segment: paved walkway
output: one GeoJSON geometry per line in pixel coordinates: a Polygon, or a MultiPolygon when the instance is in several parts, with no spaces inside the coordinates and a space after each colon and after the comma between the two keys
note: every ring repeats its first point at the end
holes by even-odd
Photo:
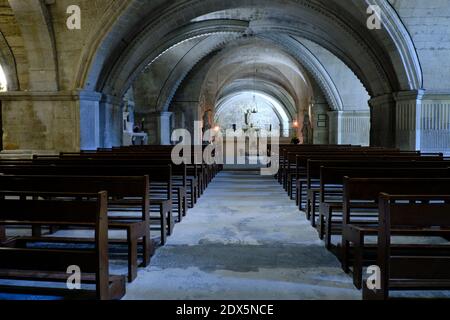
{"type": "Polygon", "coordinates": [[[361,294],[352,286],[350,277],[343,273],[336,258],[326,250],[309,223],[288,198],[286,194],[272,177],[264,177],[255,172],[244,172],[223,172],[216,177],[195,208],[190,210],[187,217],[175,229],[166,246],[158,250],[148,268],[140,270],[138,277],[133,284],[128,285],[126,299],[211,299],[215,300],[228,299],[236,300],[257,299],[265,300],[278,299],[361,299],[361,294]]]}

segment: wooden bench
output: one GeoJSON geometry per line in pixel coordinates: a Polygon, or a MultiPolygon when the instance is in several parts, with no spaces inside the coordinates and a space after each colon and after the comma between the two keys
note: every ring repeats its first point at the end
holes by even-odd
{"type": "Polygon", "coordinates": [[[301,151],[287,152],[285,156],[286,160],[284,161],[282,169],[283,173],[282,178],[282,182],[283,186],[289,195],[293,195],[292,188],[295,184],[293,182],[301,171],[305,169],[307,161],[309,157],[316,157],[316,159],[332,157],[348,157],[352,156],[357,157],[385,156],[408,157],[420,157],[420,152],[407,152],[394,149],[364,148],[352,148],[344,149],[340,148],[335,150],[332,149],[311,151],[301,151]],[[297,158],[300,156],[304,157],[304,162],[299,164],[297,158]]]}
{"type": "MultiPolygon", "coordinates": [[[[392,244],[391,238],[401,231],[419,236],[430,236],[434,233],[450,237],[450,195],[432,195],[428,196],[418,195],[391,195],[382,193],[379,198],[379,207],[380,221],[377,228],[378,240],[378,251],[377,264],[381,272],[381,287],[377,290],[369,290],[365,285],[363,291],[363,299],[388,300],[391,296],[391,291],[446,290],[450,290],[450,248],[448,244],[430,246],[418,243],[414,244],[392,244]]],[[[450,189],[446,189],[448,194],[450,189]]]]}
{"type": "Polygon", "coordinates": [[[349,156],[359,156],[359,157],[396,155],[401,156],[418,156],[418,153],[407,153],[388,149],[384,150],[368,148],[351,148],[347,149],[337,149],[317,150],[313,152],[309,151],[305,152],[288,152],[286,155],[285,167],[284,171],[283,184],[292,200],[293,190],[295,186],[295,180],[297,179],[299,172],[305,166],[298,167],[297,157],[300,156],[307,157],[312,156],[317,158],[321,156],[326,157],[334,156],[338,157],[349,156]]]}
{"type": "MultiPolygon", "coordinates": [[[[182,192],[180,188],[173,188],[172,173],[170,165],[159,166],[145,165],[146,162],[132,163],[128,163],[121,161],[61,161],[51,165],[37,165],[25,166],[21,165],[11,166],[0,166],[0,172],[16,175],[59,175],[90,176],[132,176],[147,175],[152,177],[149,187],[150,205],[150,212],[156,214],[157,217],[150,216],[150,220],[157,223],[161,226],[160,230],[161,234],[161,244],[164,245],[167,239],[167,235],[171,235],[174,228],[174,219],[172,215],[173,192],[182,192]]],[[[179,201],[185,201],[178,204],[182,208],[186,205],[184,196],[180,194],[175,198],[179,201]]],[[[181,221],[183,211],[178,209],[178,216],[181,221]]]]}
{"type": "MultiPolygon", "coordinates": [[[[329,161],[336,161],[340,160],[345,161],[359,162],[368,161],[416,161],[443,161],[442,156],[430,157],[426,157],[415,155],[409,156],[405,154],[398,155],[400,154],[373,154],[369,155],[349,154],[333,154],[321,155],[317,154],[313,155],[297,155],[296,170],[295,176],[297,181],[297,188],[301,188],[301,183],[307,179],[308,162],[312,160],[329,161]]],[[[303,200],[301,199],[302,193],[296,191],[296,195],[300,198],[296,200],[296,204],[301,205],[303,200]]]]}
{"type": "MultiPolygon", "coordinates": [[[[362,273],[366,251],[365,237],[376,235],[378,231],[379,217],[379,206],[378,202],[380,193],[403,194],[407,195],[411,194],[432,195],[445,195],[449,193],[450,187],[450,178],[354,178],[344,177],[344,204],[342,226],[342,246],[341,257],[343,270],[349,273],[350,257],[353,257],[353,273],[355,286],[361,289],[362,273]],[[372,207],[372,213],[369,218],[361,219],[360,210],[368,207],[372,207]],[[353,249],[353,254],[349,251],[353,249]]],[[[440,235],[439,230],[427,235],[440,235]]],[[[404,231],[397,234],[405,235],[404,231]]],[[[416,175],[420,175],[419,170],[416,175]]]]}
{"type": "Polygon", "coordinates": [[[86,164],[99,165],[117,165],[122,166],[126,165],[130,166],[171,165],[172,169],[172,184],[175,209],[179,214],[179,219],[187,214],[188,206],[193,207],[198,197],[198,186],[197,177],[188,176],[188,166],[184,164],[178,165],[173,164],[169,156],[163,155],[124,153],[117,154],[109,153],[100,155],[89,153],[87,154],[74,154],[70,155],[62,154],[59,156],[35,156],[34,164],[51,165],[49,164],[78,165],[86,164]]]}
{"type": "Polygon", "coordinates": [[[12,294],[22,294],[48,296],[59,296],[71,299],[80,299],[95,298],[100,300],[121,299],[125,294],[125,280],[123,276],[109,276],[108,243],[108,218],[107,214],[108,198],[106,191],[95,194],[79,194],[67,193],[53,194],[52,197],[63,197],[65,200],[26,200],[30,197],[34,199],[49,196],[39,193],[14,193],[20,199],[13,199],[7,198],[13,193],[0,193],[0,224],[5,225],[9,224],[36,225],[83,226],[93,229],[95,234],[94,247],[87,249],[56,249],[25,247],[15,247],[16,239],[12,239],[0,247],[0,279],[5,279],[17,281],[30,281],[47,284],[40,286],[27,286],[18,283],[0,284],[0,292],[12,294]],[[79,290],[71,290],[58,286],[49,286],[49,281],[53,284],[67,281],[69,275],[67,273],[68,267],[73,265],[79,267],[82,273],[81,280],[82,285],[93,285],[93,290],[85,287],[79,290]],[[68,200],[67,197],[89,197],[91,201],[68,200]]]}
{"type": "Polygon", "coordinates": [[[438,168],[440,167],[445,168],[450,167],[450,163],[439,158],[419,157],[421,158],[405,159],[365,159],[358,160],[352,159],[346,159],[342,160],[336,159],[318,159],[320,160],[308,159],[306,167],[306,177],[297,178],[297,191],[296,200],[300,210],[303,210],[303,204],[305,204],[305,210],[308,210],[306,203],[312,199],[303,200],[303,195],[304,193],[308,196],[307,192],[313,188],[312,192],[317,199],[320,191],[320,171],[321,167],[359,167],[363,168],[386,167],[386,163],[388,160],[390,168],[400,168],[404,167],[411,168],[438,168]]]}
{"type": "MultiPolygon", "coordinates": [[[[69,153],[61,153],[60,157],[67,159],[82,158],[108,158],[112,156],[116,157],[131,156],[135,158],[146,158],[150,160],[157,158],[162,159],[166,159],[168,164],[173,164],[172,153],[173,146],[137,146],[132,147],[124,147],[108,149],[103,151],[93,152],[69,153]]],[[[201,156],[198,163],[194,151],[189,155],[186,156],[191,160],[186,164],[189,174],[195,179],[194,183],[198,187],[196,196],[197,198],[202,195],[208,184],[219,170],[219,166],[217,164],[211,165],[206,165],[201,156]]],[[[44,156],[40,159],[49,158],[48,156],[44,156]]],[[[191,205],[193,200],[191,196],[191,205]]]]}
{"type": "MultiPolygon", "coordinates": [[[[331,250],[331,238],[332,234],[340,234],[342,217],[343,216],[338,214],[344,210],[344,200],[343,193],[344,177],[361,178],[375,178],[379,177],[394,178],[431,178],[450,177],[450,168],[434,168],[398,167],[394,168],[386,167],[392,163],[388,162],[378,167],[353,167],[349,168],[341,167],[334,168],[324,167],[321,168],[319,194],[320,207],[318,223],[318,229],[320,238],[325,240],[326,248],[331,250]]],[[[367,211],[370,211],[370,205],[367,205],[367,211]]],[[[317,219],[313,215],[312,219],[317,219]]]]}
{"type": "MultiPolygon", "coordinates": [[[[300,166],[305,166],[305,172],[307,183],[307,193],[306,210],[307,218],[311,220],[312,225],[315,227],[315,219],[311,219],[311,215],[315,215],[313,211],[317,208],[311,204],[314,202],[319,191],[318,188],[312,188],[311,184],[313,175],[307,172],[308,168],[308,162],[312,160],[326,161],[341,160],[346,161],[349,163],[361,162],[365,161],[367,162],[369,161],[386,162],[384,163],[400,161],[404,162],[409,161],[417,161],[421,159],[421,157],[413,156],[413,157],[385,155],[361,156],[350,155],[346,156],[342,155],[338,156],[334,156],[302,157],[297,157],[297,161],[301,162],[300,166]]],[[[442,158],[436,158],[435,161],[440,161],[442,158]]],[[[299,202],[303,201],[300,198],[299,202]]]]}
{"type": "MultiPolygon", "coordinates": [[[[150,258],[154,251],[153,244],[150,237],[149,196],[149,176],[125,177],[91,176],[33,175],[34,176],[24,176],[0,175],[0,191],[29,192],[37,190],[44,192],[94,193],[104,190],[106,190],[110,199],[108,208],[110,212],[109,217],[109,228],[113,230],[123,230],[127,232],[127,238],[125,242],[127,246],[128,258],[128,280],[131,282],[136,278],[138,265],[138,244],[140,239],[142,241],[143,261],[143,266],[147,266],[150,262],[150,258]],[[123,216],[112,215],[112,213],[116,214],[118,212],[124,212],[123,216]]],[[[41,230],[38,224],[33,224],[33,237],[41,237],[41,230]]],[[[165,225],[164,218],[161,223],[165,225]]]]}

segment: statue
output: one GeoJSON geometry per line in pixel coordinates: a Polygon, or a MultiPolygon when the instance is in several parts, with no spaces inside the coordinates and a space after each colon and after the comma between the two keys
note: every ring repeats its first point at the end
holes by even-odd
{"type": "Polygon", "coordinates": [[[205,112],[203,116],[203,131],[204,133],[212,128],[211,127],[211,126],[209,114],[211,111],[210,109],[206,111],[205,112]]]}
{"type": "Polygon", "coordinates": [[[245,125],[248,127],[250,125],[251,117],[251,111],[249,110],[247,110],[245,114],[245,125]]]}

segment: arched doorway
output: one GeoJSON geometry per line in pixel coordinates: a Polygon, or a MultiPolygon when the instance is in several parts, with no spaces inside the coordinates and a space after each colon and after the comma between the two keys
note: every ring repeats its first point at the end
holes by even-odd
{"type": "Polygon", "coordinates": [[[229,97],[227,97],[218,102],[215,109],[214,122],[223,130],[238,129],[236,130],[251,128],[258,130],[275,131],[279,132],[281,137],[289,137],[289,128],[290,124],[293,120],[286,111],[284,106],[278,101],[272,97],[266,94],[252,91],[243,91],[229,97]]]}

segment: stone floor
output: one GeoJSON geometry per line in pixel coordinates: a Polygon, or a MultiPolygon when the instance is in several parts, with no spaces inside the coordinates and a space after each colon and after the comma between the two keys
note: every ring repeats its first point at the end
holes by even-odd
{"type": "Polygon", "coordinates": [[[126,299],[211,299],[216,300],[229,299],[236,300],[259,299],[263,300],[280,299],[360,299],[362,294],[353,287],[350,277],[343,273],[336,258],[325,249],[317,234],[286,194],[273,178],[260,176],[259,172],[227,171],[218,175],[195,207],[181,223],[177,225],[166,246],[159,249],[153,258],[150,266],[139,271],[138,277],[133,283],[128,285],[126,299]]]}

